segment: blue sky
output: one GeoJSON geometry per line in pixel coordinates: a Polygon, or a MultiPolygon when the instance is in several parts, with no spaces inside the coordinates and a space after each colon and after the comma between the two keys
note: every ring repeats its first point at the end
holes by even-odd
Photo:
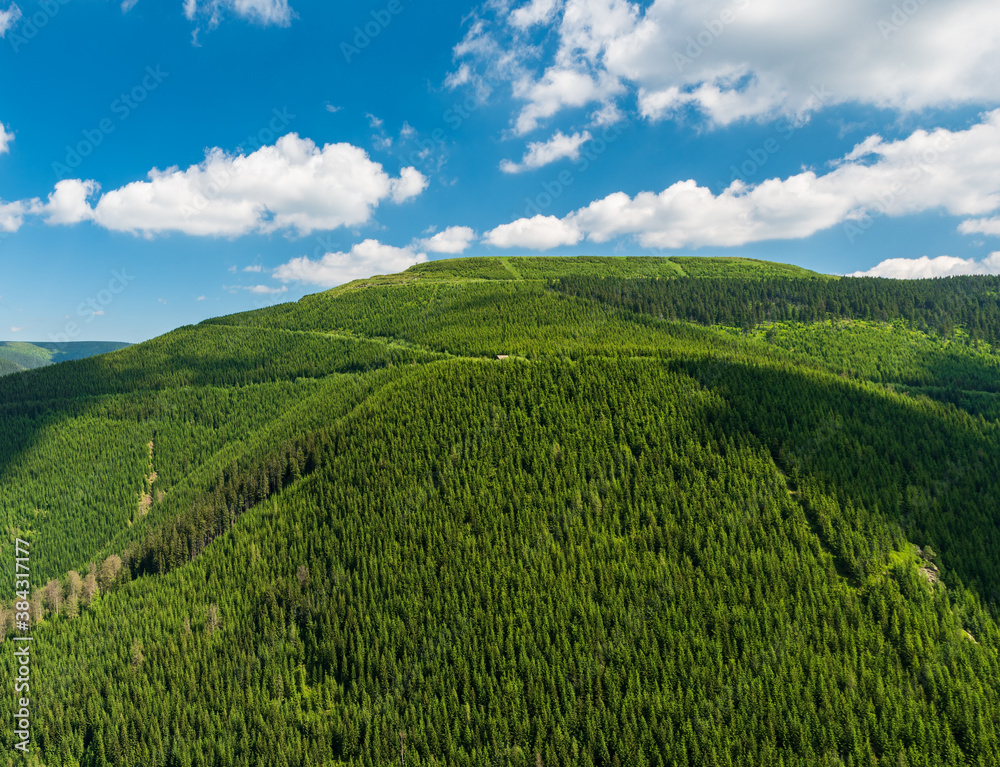
{"type": "Polygon", "coordinates": [[[1000,10],[994,0],[719,1],[532,0],[422,5],[406,0],[343,4],[282,0],[0,0],[0,340],[141,340],[207,317],[286,301],[369,274],[399,271],[418,261],[460,255],[736,255],[790,262],[828,273],[862,272],[897,277],[1000,272],[1000,10]]]}

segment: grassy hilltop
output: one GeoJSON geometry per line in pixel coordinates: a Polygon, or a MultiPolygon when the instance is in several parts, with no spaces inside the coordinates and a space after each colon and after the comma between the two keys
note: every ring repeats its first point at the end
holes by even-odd
{"type": "MultiPolygon", "coordinates": [[[[356,282],[288,304],[206,321],[123,350],[0,378],[0,509],[9,533],[0,543],[8,563],[16,536],[31,541],[33,652],[31,688],[34,759],[44,765],[391,765],[439,765],[1000,765],[1000,277],[901,282],[824,276],[786,265],[737,258],[454,258],[356,282]]],[[[13,632],[13,579],[7,579],[0,619],[13,632]]],[[[14,693],[0,696],[0,716],[13,720],[14,693]]],[[[12,678],[16,662],[7,651],[0,673],[12,678]]]]}

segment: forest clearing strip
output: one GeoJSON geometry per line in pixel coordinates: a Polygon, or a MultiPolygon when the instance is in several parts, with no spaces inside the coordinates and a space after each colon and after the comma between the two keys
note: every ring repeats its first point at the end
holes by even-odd
{"type": "Polygon", "coordinates": [[[513,274],[518,281],[522,281],[525,279],[523,277],[510,261],[509,257],[502,257],[500,260],[506,269],[513,274]]]}

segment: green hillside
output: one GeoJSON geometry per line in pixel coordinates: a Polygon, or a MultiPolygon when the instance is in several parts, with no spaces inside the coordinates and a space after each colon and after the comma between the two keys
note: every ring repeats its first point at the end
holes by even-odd
{"type": "MultiPolygon", "coordinates": [[[[1000,763],[1000,276],[918,281],[832,278],[788,266],[740,258],[460,258],[427,263],[266,309],[214,319],[117,352],[0,378],[0,508],[8,533],[0,542],[4,561],[14,563],[16,537],[30,541],[32,642],[31,712],[34,763],[48,765],[650,765],[871,765],[931,767],[1000,763]]],[[[2,633],[16,635],[17,597],[10,577],[0,591],[2,633]]],[[[0,696],[0,716],[14,720],[15,695],[0,696]]],[[[0,673],[13,678],[17,663],[8,650],[0,673]]],[[[16,738],[7,727],[0,738],[10,751],[16,738]]]]}
{"type": "Polygon", "coordinates": [[[0,376],[66,361],[81,359],[106,353],[128,347],[130,344],[119,342],[32,342],[0,342],[0,376]]]}

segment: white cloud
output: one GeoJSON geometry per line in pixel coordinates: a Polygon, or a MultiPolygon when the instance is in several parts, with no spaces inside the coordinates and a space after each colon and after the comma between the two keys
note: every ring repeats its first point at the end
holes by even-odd
{"type": "Polygon", "coordinates": [[[41,203],[36,199],[34,200],[18,201],[10,203],[5,203],[0,199],[0,232],[17,232],[23,224],[24,218],[27,214],[37,212],[41,203]]]}
{"type": "Polygon", "coordinates": [[[978,263],[975,259],[964,259],[948,256],[940,256],[932,259],[926,256],[916,259],[897,258],[885,260],[869,270],[855,272],[846,276],[857,277],[878,277],[900,279],[919,279],[981,274],[994,275],[1000,274],[1000,252],[994,252],[978,263]]]}
{"type": "Polygon", "coordinates": [[[204,295],[200,295],[202,296],[198,296],[195,300],[200,302],[206,300],[206,296],[204,295]]]}
{"type": "Polygon", "coordinates": [[[263,267],[260,265],[251,265],[244,267],[243,272],[254,273],[259,273],[263,271],[263,267]]]}
{"type": "Polygon", "coordinates": [[[466,226],[453,226],[420,241],[419,247],[430,252],[450,254],[462,254],[474,240],[476,236],[474,230],[466,226]]]}
{"type": "Polygon", "coordinates": [[[2,123],[0,123],[0,155],[9,152],[9,145],[14,141],[14,133],[7,131],[2,123]]]}
{"type": "Polygon", "coordinates": [[[336,113],[342,110],[343,108],[342,106],[338,106],[327,104],[325,108],[330,113],[336,113]]]}
{"type": "MultiPolygon", "coordinates": [[[[387,198],[398,203],[417,195],[426,187],[427,179],[414,168],[403,168],[398,178],[391,178],[379,163],[373,162],[363,150],[350,144],[328,144],[321,148],[296,134],[288,134],[271,146],[262,147],[250,155],[230,155],[217,148],[209,151],[203,162],[185,169],[150,170],[147,181],[137,181],[101,195],[89,217],[106,229],[150,235],[172,231],[194,235],[237,236],[253,232],[295,231],[298,235],[367,223],[378,204],[387,198]]],[[[55,194],[59,202],[68,201],[71,189],[76,202],[87,182],[73,181],[61,197],[59,184],[55,194]]],[[[89,216],[78,209],[76,221],[89,216]]]]}
{"type": "Polygon", "coordinates": [[[621,92],[622,87],[616,79],[605,74],[596,77],[569,68],[553,67],[540,80],[533,82],[527,79],[514,83],[514,95],[529,102],[522,110],[515,121],[515,133],[523,135],[536,129],[541,121],[554,115],[565,107],[581,107],[596,101],[606,101],[621,92]]]}
{"type": "Polygon", "coordinates": [[[84,181],[73,179],[66,179],[56,183],[54,190],[49,196],[48,201],[44,208],[47,223],[73,225],[92,218],[94,213],[88,202],[89,198],[98,191],[99,185],[93,181],[84,181]]]}
{"type": "Polygon", "coordinates": [[[488,232],[485,240],[501,239],[513,245],[543,249],[572,242],[569,233],[575,232],[597,243],[617,237],[634,237],[642,246],[657,248],[736,246],[766,240],[803,238],[842,223],[849,239],[869,228],[874,216],[901,216],[938,209],[963,218],[995,213],[1000,207],[1000,109],[983,116],[982,122],[964,131],[917,131],[905,139],[886,143],[879,135],[868,138],[821,176],[811,169],[784,179],[768,179],[753,187],[737,180],[718,195],[692,180],[678,181],[659,193],[642,192],[632,197],[619,191],[559,219],[552,216],[520,220],[488,232]]]}
{"type": "Polygon", "coordinates": [[[121,9],[122,13],[127,13],[137,4],[138,0],[122,0],[121,5],[121,9]]]}
{"type": "Polygon", "coordinates": [[[288,26],[295,14],[290,7],[287,0],[184,0],[184,14],[190,20],[205,16],[210,27],[216,27],[220,22],[224,14],[228,12],[245,19],[263,25],[288,26]]]}
{"type": "Polygon", "coordinates": [[[400,178],[390,180],[391,197],[394,202],[399,203],[416,196],[423,192],[428,184],[428,179],[415,168],[411,167],[403,167],[400,172],[400,178]]]}
{"type": "Polygon", "coordinates": [[[306,257],[295,258],[275,269],[272,276],[284,282],[296,281],[328,288],[358,279],[366,278],[376,274],[389,274],[399,272],[417,263],[425,262],[427,258],[424,253],[415,252],[412,248],[399,248],[387,245],[373,239],[367,239],[355,245],[347,252],[326,253],[320,260],[311,260],[306,257]]]}
{"type": "Polygon", "coordinates": [[[972,219],[962,222],[959,227],[959,231],[964,234],[979,234],[1000,236],[1000,217],[994,217],[992,218],[972,219]]]}
{"type": "Polygon", "coordinates": [[[288,286],[283,286],[277,287],[258,284],[258,285],[242,287],[242,289],[246,290],[255,294],[273,294],[288,292],[288,286]]]}
{"type": "Polygon", "coordinates": [[[12,3],[6,10],[0,11],[0,38],[4,37],[7,31],[11,29],[20,18],[22,14],[20,9],[16,4],[12,3]]]}
{"type": "Polygon", "coordinates": [[[531,0],[527,4],[514,10],[510,14],[510,22],[513,26],[523,29],[541,23],[550,21],[558,10],[560,4],[559,0],[531,0]]]}
{"type": "Polygon", "coordinates": [[[545,250],[566,245],[575,245],[583,238],[583,234],[574,223],[551,216],[537,215],[530,219],[520,219],[508,224],[501,225],[485,233],[482,240],[487,244],[502,248],[526,248],[536,250],[545,250]]]}
{"type": "Polygon", "coordinates": [[[453,72],[448,74],[445,80],[445,85],[450,89],[455,89],[471,81],[473,76],[471,67],[467,64],[462,64],[453,72]]]}
{"type": "Polygon", "coordinates": [[[500,167],[504,173],[518,173],[526,170],[535,169],[566,158],[575,160],[579,158],[581,145],[591,140],[591,134],[586,131],[568,136],[558,130],[547,142],[531,142],[521,162],[517,163],[507,160],[502,161],[500,167]]]}
{"type": "Polygon", "coordinates": [[[537,23],[549,25],[556,43],[532,72],[509,71],[515,97],[525,102],[515,120],[518,132],[525,132],[562,109],[609,98],[616,91],[638,99],[641,114],[651,120],[669,119],[692,107],[720,126],[742,119],[767,119],[780,115],[802,117],[827,104],[858,103],[905,112],[960,105],[991,104],[1000,100],[1000,78],[983,76],[1000,68],[1000,5],[993,0],[952,0],[942,3],[914,0],[906,3],[811,0],[706,0],[696,3],[659,0],[643,3],[620,0],[566,0],[562,8],[553,0],[535,0],[509,13],[507,3],[486,3],[471,30],[453,52],[466,81],[485,70],[495,77],[505,69],[496,65],[514,56],[524,63],[537,23]]]}
{"type": "Polygon", "coordinates": [[[610,126],[622,121],[626,117],[618,105],[612,102],[609,102],[604,104],[598,109],[591,113],[590,118],[593,125],[600,127],[605,127],[610,126]]]}
{"type": "Polygon", "coordinates": [[[538,57],[537,49],[531,43],[519,38],[513,41],[501,40],[493,28],[481,19],[477,19],[471,25],[463,39],[454,47],[453,52],[456,59],[468,58],[472,63],[461,61],[455,71],[446,76],[445,85],[452,89],[464,86],[470,87],[478,100],[485,101],[491,94],[495,85],[504,82],[513,82],[531,79],[531,73],[524,64],[538,57]]]}
{"type": "Polygon", "coordinates": [[[15,333],[17,333],[23,331],[23,327],[13,326],[10,327],[10,332],[15,333]]]}

